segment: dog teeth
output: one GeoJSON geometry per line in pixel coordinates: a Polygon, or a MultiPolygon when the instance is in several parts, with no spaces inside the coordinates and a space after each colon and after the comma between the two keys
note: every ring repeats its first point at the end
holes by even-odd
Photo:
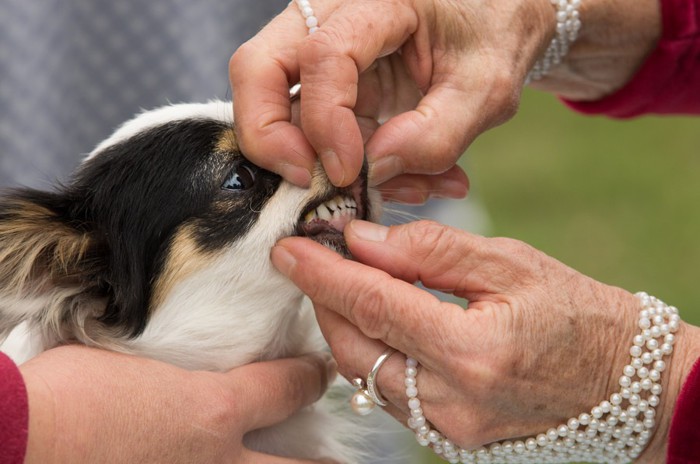
{"type": "Polygon", "coordinates": [[[357,203],[352,197],[337,196],[320,205],[305,216],[304,221],[309,223],[316,219],[320,219],[329,222],[334,218],[339,218],[342,216],[349,216],[348,220],[356,217],[357,211],[357,203]]]}
{"type": "Polygon", "coordinates": [[[326,221],[330,221],[332,219],[333,213],[332,213],[330,208],[325,204],[320,206],[316,209],[319,218],[326,221]]]}

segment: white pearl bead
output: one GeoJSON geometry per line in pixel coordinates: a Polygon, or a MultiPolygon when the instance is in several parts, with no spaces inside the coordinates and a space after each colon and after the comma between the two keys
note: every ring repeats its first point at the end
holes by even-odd
{"type": "Polygon", "coordinates": [[[351,406],[354,412],[362,416],[370,414],[374,409],[376,405],[367,395],[360,391],[356,391],[351,398],[351,406]]]}
{"type": "Polygon", "coordinates": [[[421,403],[419,399],[414,397],[415,398],[410,398],[408,402],[409,409],[414,410],[414,409],[418,409],[420,407],[421,403]]]}
{"type": "Polygon", "coordinates": [[[662,372],[664,371],[666,367],[666,363],[664,361],[660,360],[656,361],[655,361],[653,366],[654,370],[659,371],[657,372],[662,372]]]}

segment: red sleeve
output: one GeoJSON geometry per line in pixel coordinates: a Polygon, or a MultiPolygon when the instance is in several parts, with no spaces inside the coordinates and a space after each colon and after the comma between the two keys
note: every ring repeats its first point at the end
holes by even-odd
{"type": "Polygon", "coordinates": [[[588,114],[601,114],[618,118],[628,118],[648,113],[665,114],[700,114],[700,0],[661,0],[662,24],[662,36],[656,49],[649,57],[632,80],[624,87],[615,93],[598,101],[586,102],[565,101],[565,103],[577,111],[588,114]]]}
{"type": "Polygon", "coordinates": [[[700,359],[698,359],[683,386],[675,406],[670,430],[667,457],[667,464],[691,464],[700,462],[700,359]]]}
{"type": "Polygon", "coordinates": [[[26,450],[28,433],[28,402],[27,393],[23,379],[17,367],[4,353],[0,352],[0,463],[7,464],[23,464],[26,450]]]}

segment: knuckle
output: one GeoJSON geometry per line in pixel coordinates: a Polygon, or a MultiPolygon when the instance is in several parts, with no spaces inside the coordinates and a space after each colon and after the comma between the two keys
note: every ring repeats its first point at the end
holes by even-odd
{"type": "Polygon", "coordinates": [[[490,99],[492,102],[492,106],[495,112],[499,117],[498,122],[503,122],[511,118],[516,114],[520,101],[521,87],[517,84],[517,80],[515,75],[509,67],[503,64],[499,64],[492,68],[497,70],[492,78],[492,86],[490,92],[490,99]]]}
{"type": "Polygon", "coordinates": [[[376,284],[362,289],[355,300],[353,307],[353,312],[359,327],[365,335],[371,338],[378,339],[385,339],[394,326],[393,319],[394,312],[388,309],[391,300],[389,286],[378,281],[376,284]]]}
{"type": "Polygon", "coordinates": [[[334,28],[321,28],[309,36],[298,50],[298,57],[301,64],[313,64],[331,55],[339,55],[338,45],[342,43],[344,39],[334,28]]]}
{"type": "Polygon", "coordinates": [[[229,60],[229,64],[228,68],[230,77],[236,76],[239,69],[243,70],[245,68],[245,64],[249,62],[253,57],[255,53],[255,46],[249,41],[239,46],[237,50],[234,52],[229,60]]]}
{"type": "Polygon", "coordinates": [[[444,257],[444,251],[454,247],[456,240],[456,236],[453,229],[433,221],[425,220],[410,223],[406,231],[408,238],[408,243],[409,249],[413,251],[415,257],[424,262],[430,262],[437,258],[444,257]]]}

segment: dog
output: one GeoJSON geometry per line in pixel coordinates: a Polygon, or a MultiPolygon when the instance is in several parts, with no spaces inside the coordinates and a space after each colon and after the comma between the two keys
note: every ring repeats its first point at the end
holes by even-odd
{"type": "MultiPolygon", "coordinates": [[[[357,181],[347,188],[335,188],[317,166],[310,189],[299,188],[248,161],[238,148],[231,114],[231,102],[214,101],[203,104],[176,104],[145,112],[122,125],[87,156],[68,183],[50,192],[26,189],[9,191],[0,198],[0,341],[7,338],[1,349],[20,363],[55,345],[76,343],[158,359],[190,370],[224,371],[248,363],[322,350],[325,346],[309,303],[300,290],[274,269],[269,258],[270,250],[280,238],[297,235],[309,237],[349,257],[342,235],[343,226],[355,218],[376,221],[381,213],[380,195],[368,189],[366,165],[357,181]]],[[[352,463],[354,452],[344,441],[348,421],[331,415],[332,401],[325,399],[277,426],[253,434],[246,443],[254,449],[290,457],[309,459],[327,457],[352,463]]]]}

